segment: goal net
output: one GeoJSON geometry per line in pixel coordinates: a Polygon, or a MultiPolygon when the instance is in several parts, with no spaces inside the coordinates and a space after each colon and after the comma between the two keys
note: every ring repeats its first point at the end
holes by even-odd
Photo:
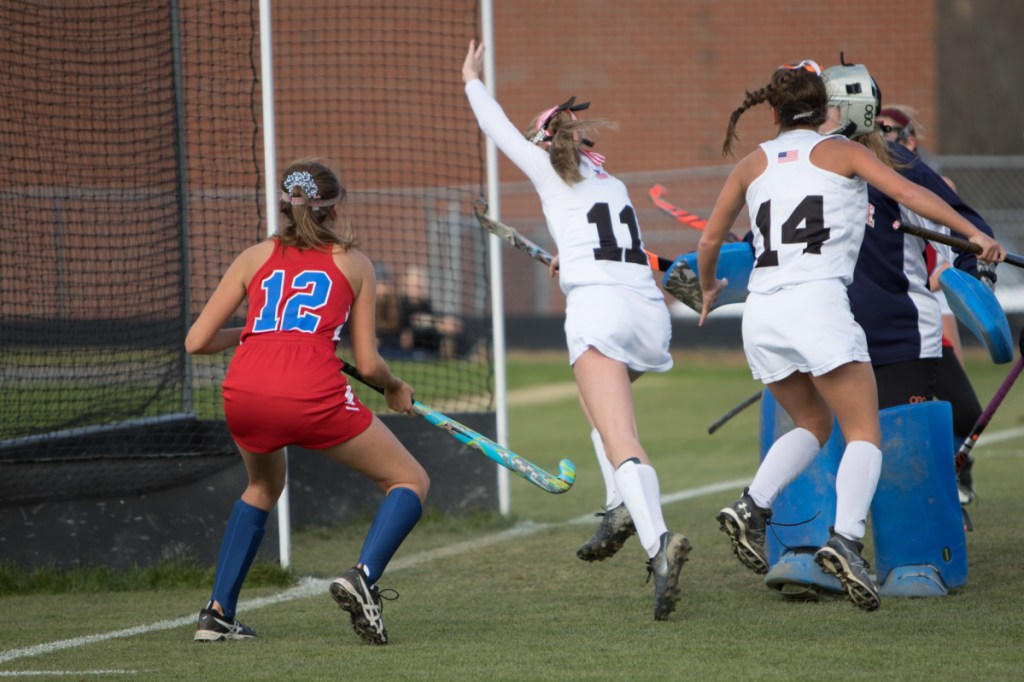
{"type": "MultiPolygon", "coordinates": [[[[0,284],[0,502],[7,504],[144,491],[204,475],[235,460],[235,452],[224,427],[220,386],[231,354],[189,357],[182,346],[186,331],[237,252],[266,237],[261,118],[259,16],[257,0],[105,0],[87,3],[12,0],[0,4],[0,228],[3,240],[0,284]]],[[[383,353],[423,400],[444,404],[454,412],[482,412],[492,409],[485,239],[471,223],[473,199],[482,194],[482,151],[457,78],[458,59],[478,23],[475,1],[432,2],[428,8],[392,0],[339,3],[325,0],[277,4],[274,29],[278,167],[302,155],[332,158],[350,194],[349,215],[382,280],[397,293],[395,307],[381,309],[383,353]]],[[[378,396],[364,389],[360,394],[374,409],[384,409],[378,396]]]]}

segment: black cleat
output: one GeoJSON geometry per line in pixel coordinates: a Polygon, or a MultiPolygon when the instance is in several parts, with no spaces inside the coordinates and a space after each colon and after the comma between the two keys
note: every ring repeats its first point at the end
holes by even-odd
{"type": "Polygon", "coordinates": [[[387,645],[388,637],[382,618],[382,605],[378,589],[374,586],[370,586],[362,569],[354,567],[342,576],[333,580],[330,586],[330,593],[341,609],[349,613],[353,629],[366,644],[387,645]]]}
{"type": "Polygon", "coordinates": [[[605,512],[599,512],[595,515],[603,517],[593,536],[578,549],[576,554],[579,559],[586,561],[598,561],[611,557],[621,549],[624,544],[636,531],[630,513],[623,503],[605,512]]]}
{"type": "Polygon", "coordinates": [[[833,532],[827,543],[815,553],[814,560],[826,573],[836,576],[842,585],[848,599],[855,605],[863,610],[870,611],[878,609],[880,605],[878,590],[868,572],[868,565],[861,555],[863,544],[846,538],[833,532]]]}
{"type": "Polygon", "coordinates": [[[226,618],[212,608],[204,608],[200,612],[196,631],[194,637],[194,641],[204,642],[215,641],[252,639],[256,637],[255,631],[233,618],[226,618]]]}
{"type": "Polygon", "coordinates": [[[654,619],[658,621],[667,620],[669,616],[676,608],[680,596],[679,577],[683,564],[687,561],[691,546],[687,538],[681,534],[666,532],[661,535],[659,552],[647,563],[648,582],[653,575],[655,582],[655,596],[654,619]]]}
{"type": "Polygon", "coordinates": [[[757,507],[745,488],[743,495],[735,502],[720,511],[716,517],[720,524],[720,529],[729,536],[734,554],[747,567],[759,575],[768,572],[768,563],[765,551],[766,528],[771,516],[771,510],[757,507]]]}

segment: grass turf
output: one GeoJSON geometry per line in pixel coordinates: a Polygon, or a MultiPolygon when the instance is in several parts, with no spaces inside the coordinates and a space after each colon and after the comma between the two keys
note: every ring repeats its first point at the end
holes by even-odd
{"type": "MultiPolygon", "coordinates": [[[[510,408],[511,447],[548,467],[568,455],[578,466],[578,482],[570,493],[550,496],[514,476],[511,481],[513,517],[426,518],[401,548],[382,584],[400,591],[400,600],[384,604],[392,644],[384,648],[362,646],[326,592],[247,609],[247,600],[276,596],[286,588],[258,579],[244,588],[239,617],[261,634],[255,641],[200,645],[191,642],[195,615],[210,591],[206,573],[124,591],[98,584],[54,594],[54,589],[0,597],[0,674],[32,673],[32,678],[149,679],[404,679],[478,680],[730,679],[803,680],[834,674],[845,679],[930,680],[969,676],[975,680],[1014,679],[1024,662],[1021,533],[1016,512],[1021,470],[1020,437],[979,445],[975,470],[980,499],[972,512],[976,530],[968,536],[970,576],[968,584],[943,599],[886,599],[878,613],[863,613],[845,602],[791,603],[782,601],[735,561],[712,516],[739,491],[727,490],[665,505],[667,525],[688,535],[695,548],[682,577],[683,595],[679,611],[665,624],[652,621],[652,586],[645,583],[644,553],[632,539],[617,557],[593,565],[580,562],[573,553],[597,522],[568,523],[600,508],[603,487],[576,398],[570,395],[510,408]],[[163,622],[167,628],[102,637],[106,633],[163,622]],[[501,540],[510,527],[523,528],[520,535],[501,540]]],[[[740,357],[733,354],[682,354],[673,373],[642,378],[635,390],[641,437],[658,470],[663,494],[752,476],[757,459],[757,407],[749,408],[711,437],[706,426],[756,389],[740,357]]],[[[351,564],[361,545],[365,522],[338,528],[301,530],[293,538],[294,575],[325,581],[351,564]]],[[[563,356],[513,356],[509,369],[517,387],[572,380],[563,356]]],[[[984,405],[1008,370],[972,355],[968,370],[984,405]]],[[[1012,391],[986,433],[1003,433],[1020,426],[1024,400],[1012,391]]]]}

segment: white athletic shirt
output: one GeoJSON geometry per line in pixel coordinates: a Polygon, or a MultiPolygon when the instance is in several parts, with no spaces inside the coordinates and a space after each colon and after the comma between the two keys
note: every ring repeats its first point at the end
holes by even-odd
{"type": "Polygon", "coordinates": [[[645,252],[637,220],[625,185],[585,157],[580,156],[580,171],[584,179],[574,185],[567,185],[552,167],[548,152],[531,142],[511,123],[501,107],[489,94],[480,79],[466,83],[465,92],[481,129],[512,162],[529,178],[539,195],[549,232],[556,245],[559,258],[559,280],[561,289],[566,295],[576,286],[600,284],[628,287],[646,298],[663,301],[664,297],[655,282],[645,252]]]}
{"type": "Polygon", "coordinates": [[[844,177],[813,165],[810,160],[811,151],[819,143],[828,138],[810,130],[792,130],[760,145],[767,157],[767,168],[747,189],[746,198],[753,234],[755,265],[749,280],[748,291],[765,294],[786,286],[815,280],[837,278],[848,285],[852,279],[864,233],[868,212],[867,185],[863,179],[844,177]]]}

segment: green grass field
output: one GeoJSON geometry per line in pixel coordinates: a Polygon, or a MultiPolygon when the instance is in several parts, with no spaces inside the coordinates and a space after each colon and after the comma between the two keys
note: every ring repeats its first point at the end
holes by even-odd
{"type": "MultiPolygon", "coordinates": [[[[0,677],[22,679],[395,680],[796,680],[830,678],[845,680],[1018,680],[1024,667],[1024,541],[1018,505],[1023,474],[1024,389],[1011,392],[977,448],[976,481],[980,499],[973,507],[974,532],[968,535],[970,577],[967,584],[945,598],[884,600],[880,611],[865,614],[846,602],[798,603],[782,601],[734,559],[713,517],[754,473],[758,456],[758,408],[750,408],[710,437],[706,426],[757,389],[738,353],[680,353],[672,373],[642,378],[635,390],[641,437],[659,473],[668,526],[687,535],[695,547],[683,572],[681,606],[668,622],[653,622],[653,586],[646,583],[645,555],[634,539],[614,558],[593,565],[576,560],[575,549],[593,530],[604,492],[584,421],[573,393],[529,397],[528,387],[572,381],[563,354],[515,355],[508,369],[516,397],[510,412],[511,447],[551,471],[560,457],[571,457],[579,468],[576,486],[564,495],[549,495],[512,476],[512,520],[490,515],[459,519],[428,516],[400,549],[382,583],[402,594],[399,600],[385,603],[384,615],[393,643],[381,648],[362,646],[326,592],[326,582],[354,562],[367,525],[302,530],[293,537],[295,587],[263,586],[244,588],[238,616],[260,633],[258,640],[200,645],[191,641],[196,613],[210,594],[205,577],[158,589],[78,589],[64,593],[35,593],[0,597],[0,677]]],[[[1008,370],[972,353],[968,369],[983,404],[988,401],[1008,370]]]]}

